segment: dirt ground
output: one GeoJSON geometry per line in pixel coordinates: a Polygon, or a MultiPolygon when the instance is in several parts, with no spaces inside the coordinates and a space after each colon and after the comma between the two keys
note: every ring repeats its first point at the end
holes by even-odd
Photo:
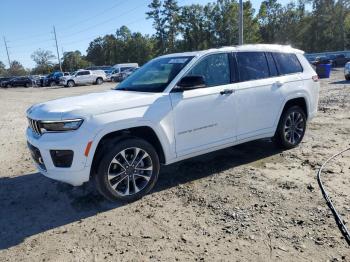
{"type": "MultiPolygon", "coordinates": [[[[113,85],[67,88],[23,88],[0,90],[0,261],[197,261],[350,261],[350,249],[337,227],[331,213],[328,209],[318,187],[316,176],[317,169],[329,156],[350,146],[350,83],[343,82],[342,68],[332,72],[332,78],[321,81],[319,114],[309,125],[303,142],[298,148],[282,152],[267,140],[252,142],[161,168],[160,178],[156,187],[151,193],[139,201],[125,205],[107,202],[89,185],[76,188],[48,179],[36,172],[28,151],[24,134],[27,124],[24,112],[31,104],[57,98],[108,89],[113,85]]],[[[349,191],[350,179],[350,152],[330,163],[324,174],[325,183],[335,203],[346,222],[350,221],[349,191]]]]}

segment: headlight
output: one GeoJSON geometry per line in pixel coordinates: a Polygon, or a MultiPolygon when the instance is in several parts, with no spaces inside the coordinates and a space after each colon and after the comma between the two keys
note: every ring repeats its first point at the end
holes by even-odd
{"type": "Polygon", "coordinates": [[[73,120],[53,121],[40,121],[40,128],[42,133],[49,132],[60,132],[77,130],[81,125],[83,123],[83,119],[73,119],[73,120]]]}

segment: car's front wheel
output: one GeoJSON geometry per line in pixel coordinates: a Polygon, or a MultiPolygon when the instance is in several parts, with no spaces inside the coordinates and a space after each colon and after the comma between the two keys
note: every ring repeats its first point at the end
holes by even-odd
{"type": "Polygon", "coordinates": [[[101,78],[97,78],[96,80],[96,84],[99,85],[101,85],[103,83],[103,79],[101,78]]]}
{"type": "Polygon", "coordinates": [[[67,86],[70,87],[74,87],[75,85],[74,81],[71,80],[67,82],[67,86]]]}
{"type": "Polygon", "coordinates": [[[275,140],[282,148],[289,149],[296,147],[300,144],[304,136],[306,128],[306,116],[304,111],[301,107],[297,106],[293,106],[288,109],[284,111],[280,119],[278,127],[275,136],[275,140]]]}
{"type": "Polygon", "coordinates": [[[98,164],[97,172],[94,177],[96,186],[98,190],[103,196],[112,201],[121,200],[128,201],[132,201],[140,198],[149,192],[154,186],[158,178],[160,165],[158,156],[153,146],[143,139],[135,138],[128,138],[117,142],[113,145],[105,148],[102,152],[102,157],[98,164]]]}

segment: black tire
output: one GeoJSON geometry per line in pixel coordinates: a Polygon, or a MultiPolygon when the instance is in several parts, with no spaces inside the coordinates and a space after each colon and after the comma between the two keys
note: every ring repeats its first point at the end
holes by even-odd
{"type": "Polygon", "coordinates": [[[350,76],[345,76],[346,81],[350,81],[350,76]]]}
{"type": "Polygon", "coordinates": [[[102,148],[100,160],[96,164],[98,165],[96,174],[94,174],[94,180],[97,190],[106,198],[111,201],[134,201],[142,197],[146,194],[153,188],[157,181],[160,167],[159,158],[156,151],[153,146],[143,139],[135,138],[126,138],[122,140],[120,138],[112,143],[112,146],[102,148]],[[145,170],[141,173],[137,175],[135,165],[131,162],[137,162],[136,167],[138,167],[141,160],[143,166],[151,166],[153,170],[146,171],[147,167],[143,167],[145,170]],[[124,162],[121,152],[125,152],[127,162],[124,162]],[[125,188],[124,196],[118,187],[120,184],[123,190],[124,186],[125,188]],[[141,150],[136,154],[135,147],[141,150]],[[111,171],[115,171],[118,175],[111,173],[111,171]],[[112,163],[112,161],[118,160],[117,163],[112,163]],[[112,188],[112,183],[115,182],[113,185],[116,189],[112,188]],[[109,179],[109,174],[112,174],[109,179]],[[148,180],[145,179],[146,176],[148,180]],[[113,182],[112,180],[116,178],[113,182]]]}
{"type": "Polygon", "coordinates": [[[11,84],[7,84],[6,86],[7,88],[11,88],[13,86],[11,84]]]}
{"type": "Polygon", "coordinates": [[[306,116],[304,111],[301,107],[297,106],[292,106],[284,111],[281,116],[274,138],[274,140],[277,144],[279,146],[284,149],[289,149],[297,147],[301,142],[304,136],[306,128],[306,123],[307,121],[306,116]],[[291,123],[294,122],[294,124],[291,123]]]}
{"type": "Polygon", "coordinates": [[[73,80],[69,80],[67,83],[67,87],[74,87],[75,85],[74,81],[73,80]]]}
{"type": "Polygon", "coordinates": [[[25,85],[26,88],[29,88],[30,86],[29,82],[28,84],[27,82],[25,85]]]}
{"type": "Polygon", "coordinates": [[[96,84],[99,85],[101,85],[103,83],[103,79],[101,78],[97,78],[96,80],[96,84]]]}
{"type": "Polygon", "coordinates": [[[53,81],[51,81],[49,85],[51,87],[57,86],[55,85],[57,84],[53,81]]]}

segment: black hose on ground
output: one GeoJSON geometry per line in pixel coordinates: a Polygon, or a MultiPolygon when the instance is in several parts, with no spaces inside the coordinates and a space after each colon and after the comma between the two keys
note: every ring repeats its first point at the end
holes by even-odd
{"type": "Polygon", "coordinates": [[[333,203],[330,198],[327,191],[324,188],[324,186],[321,180],[321,173],[326,164],[333,159],[338,156],[344,153],[345,152],[350,150],[350,148],[348,148],[334,155],[325,161],[318,171],[317,176],[318,183],[320,187],[322,193],[326,201],[328,206],[332,212],[336,221],[337,224],[341,232],[350,247],[350,233],[346,226],[345,225],[340,215],[337,211],[333,204],[333,203]]]}

